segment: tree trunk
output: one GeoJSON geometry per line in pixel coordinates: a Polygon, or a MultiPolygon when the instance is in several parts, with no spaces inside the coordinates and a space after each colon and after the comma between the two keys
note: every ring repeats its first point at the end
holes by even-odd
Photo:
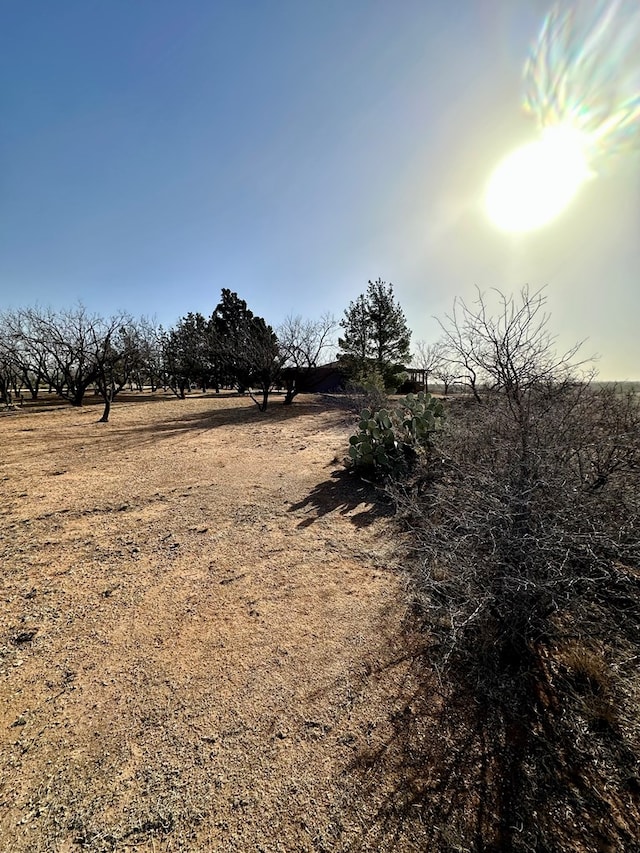
{"type": "Polygon", "coordinates": [[[112,385],[105,389],[104,399],[105,405],[104,410],[102,416],[99,421],[101,423],[107,423],[109,419],[110,411],[113,398],[114,394],[114,389],[112,385]]]}
{"type": "Polygon", "coordinates": [[[260,412],[265,412],[267,410],[269,393],[270,393],[270,387],[267,385],[262,387],[262,396],[260,400],[256,398],[251,390],[249,391],[249,395],[258,408],[260,412]]]}
{"type": "MultiPolygon", "coordinates": [[[[84,398],[88,391],[89,386],[93,384],[93,378],[79,380],[77,385],[74,386],[71,401],[73,406],[82,406],[84,398]]],[[[99,389],[97,385],[94,385],[94,390],[96,394],[99,394],[99,389]]]]}
{"type": "Polygon", "coordinates": [[[112,400],[109,394],[105,399],[105,405],[104,410],[102,416],[99,421],[99,422],[103,423],[107,423],[109,419],[110,409],[112,400]]]}
{"type": "Polygon", "coordinates": [[[297,394],[297,390],[293,387],[287,387],[284,399],[284,405],[292,405],[294,398],[297,394]]]}

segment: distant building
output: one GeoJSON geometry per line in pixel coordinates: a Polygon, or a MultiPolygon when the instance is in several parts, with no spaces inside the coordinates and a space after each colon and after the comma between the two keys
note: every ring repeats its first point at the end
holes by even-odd
{"type": "Polygon", "coordinates": [[[399,388],[400,393],[415,393],[426,390],[427,384],[427,372],[423,369],[409,367],[405,367],[404,372],[407,377],[400,389],[399,388]]]}
{"type": "Polygon", "coordinates": [[[295,389],[297,393],[326,393],[342,391],[346,386],[348,379],[344,370],[340,367],[339,362],[335,361],[327,364],[308,369],[292,367],[284,368],[281,372],[282,382],[287,390],[295,389]]]}

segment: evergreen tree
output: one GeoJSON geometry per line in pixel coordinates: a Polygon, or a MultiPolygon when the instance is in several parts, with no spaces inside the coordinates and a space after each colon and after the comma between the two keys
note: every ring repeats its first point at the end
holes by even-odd
{"type": "Polygon", "coordinates": [[[345,311],[344,319],[339,324],[344,330],[344,337],[339,338],[339,348],[363,368],[368,357],[372,355],[371,329],[366,299],[364,295],[360,295],[356,301],[351,303],[345,311]]]}
{"type": "Polygon", "coordinates": [[[208,322],[200,312],[190,312],[184,317],[165,335],[164,346],[164,362],[167,383],[178,396],[184,398],[187,390],[192,383],[198,383],[205,392],[212,369],[211,364],[212,356],[208,322]]]}
{"type": "Polygon", "coordinates": [[[272,328],[260,317],[256,316],[248,308],[246,302],[228,289],[223,289],[220,302],[215,311],[213,317],[223,368],[228,380],[236,386],[241,393],[254,386],[260,387],[263,399],[255,401],[262,411],[266,410],[269,394],[278,379],[280,370],[280,353],[277,338],[272,328]]]}
{"type": "Polygon", "coordinates": [[[382,376],[387,387],[396,384],[394,377],[400,373],[403,363],[410,358],[410,332],[402,309],[396,302],[393,292],[393,286],[379,279],[375,282],[369,281],[366,294],[360,295],[356,301],[350,303],[340,324],[344,330],[344,335],[339,340],[339,346],[343,353],[340,358],[350,369],[355,376],[361,377],[376,373],[382,376]]]}
{"type": "Polygon", "coordinates": [[[388,365],[402,363],[410,358],[410,341],[411,333],[407,326],[406,319],[400,306],[396,304],[393,292],[393,286],[379,279],[375,282],[369,281],[366,297],[367,310],[369,321],[371,342],[374,358],[378,367],[382,371],[388,365]]]}
{"type": "Polygon", "coordinates": [[[220,301],[213,314],[213,321],[221,351],[225,383],[236,385],[242,394],[250,385],[252,371],[251,354],[251,328],[254,315],[248,308],[246,301],[239,298],[237,294],[223,287],[220,301]]]}

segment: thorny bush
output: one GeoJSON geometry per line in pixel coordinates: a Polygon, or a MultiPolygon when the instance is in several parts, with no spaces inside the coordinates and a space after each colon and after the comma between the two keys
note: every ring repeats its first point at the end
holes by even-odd
{"type": "MultiPolygon", "coordinates": [[[[631,817],[618,826],[607,804],[612,797],[620,810],[634,785],[639,787],[640,729],[638,723],[640,640],[640,401],[634,394],[586,383],[545,383],[527,391],[526,416],[517,421],[512,403],[502,390],[486,393],[481,404],[471,399],[449,404],[447,429],[436,437],[438,451],[418,463],[412,474],[389,486],[408,536],[418,613],[433,640],[431,656],[444,684],[463,684],[501,754],[503,779],[492,808],[498,817],[493,840],[501,850],[569,850],[580,838],[559,842],[558,813],[545,812],[542,801],[553,793],[588,837],[597,813],[600,833],[618,849],[627,849],[640,828],[631,817]],[[616,781],[593,781],[605,766],[615,767],[616,781]],[[582,790],[559,782],[572,773],[580,777],[582,790]],[[620,790],[605,799],[595,792],[617,785],[620,790]],[[582,745],[569,760],[567,746],[582,745]]],[[[484,849],[486,834],[468,850],[484,849]]]]}
{"type": "MultiPolygon", "coordinates": [[[[518,299],[501,296],[501,312],[493,318],[480,294],[476,313],[465,305],[451,332],[461,367],[470,370],[469,395],[447,404],[447,428],[432,436],[433,451],[388,485],[405,532],[407,565],[411,566],[416,609],[430,643],[429,656],[456,729],[439,771],[429,758],[447,818],[462,828],[458,850],[640,850],[640,728],[637,711],[640,691],[640,399],[620,387],[596,385],[571,362],[576,349],[555,357],[542,295],[523,291],[518,299]],[[470,768],[475,755],[479,769],[473,796],[461,796],[476,770],[470,768]]],[[[424,823],[438,819],[425,803],[424,823]]]]}

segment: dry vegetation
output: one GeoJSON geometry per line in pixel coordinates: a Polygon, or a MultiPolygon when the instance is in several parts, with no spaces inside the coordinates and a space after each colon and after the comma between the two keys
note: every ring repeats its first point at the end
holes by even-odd
{"type": "Polygon", "coordinates": [[[436,723],[425,701],[404,733],[420,769],[428,765],[442,799],[430,803],[418,770],[413,786],[415,802],[428,809],[432,821],[439,812],[450,824],[451,850],[592,852],[640,850],[640,522],[638,400],[610,389],[579,388],[551,388],[546,400],[536,395],[527,422],[528,454],[523,457],[519,434],[504,395],[486,395],[481,404],[469,399],[448,404],[449,427],[420,467],[393,486],[415,584],[416,607],[430,642],[429,664],[441,671],[442,715],[436,723]],[[439,733],[442,751],[417,749],[421,731],[439,733]]]}
{"type": "MultiPolygon", "coordinates": [[[[383,493],[345,473],[343,461],[354,415],[315,397],[260,413],[249,399],[225,395],[117,404],[111,424],[97,424],[97,407],[7,413],[0,418],[2,505],[3,605],[0,626],[0,850],[13,853],[142,851],[359,851],[577,851],[588,853],[639,850],[638,636],[625,636],[615,627],[635,624],[639,578],[629,566],[613,566],[619,599],[589,615],[592,624],[605,614],[601,636],[585,637],[564,623],[561,642],[536,642],[532,673],[493,665],[491,653],[474,654],[488,634],[482,625],[450,667],[441,667],[446,640],[435,610],[417,630],[445,584],[451,602],[468,606],[445,575],[458,562],[471,595],[483,594],[482,575],[473,571],[476,538],[459,535],[494,504],[499,519],[499,496],[489,480],[459,479],[444,457],[395,490],[400,525],[383,493]],[[408,574],[397,570],[400,553],[413,569],[419,607],[409,607],[408,574]],[[433,573],[434,548],[458,548],[444,557],[433,573]],[[502,680],[481,683],[477,676],[494,668],[502,680]]],[[[452,427],[446,440],[490,471],[505,442],[493,441],[494,421],[461,437],[452,427]]],[[[571,506],[557,531],[573,531],[571,506]]],[[[458,423],[468,407],[460,402],[458,423]]]]}

